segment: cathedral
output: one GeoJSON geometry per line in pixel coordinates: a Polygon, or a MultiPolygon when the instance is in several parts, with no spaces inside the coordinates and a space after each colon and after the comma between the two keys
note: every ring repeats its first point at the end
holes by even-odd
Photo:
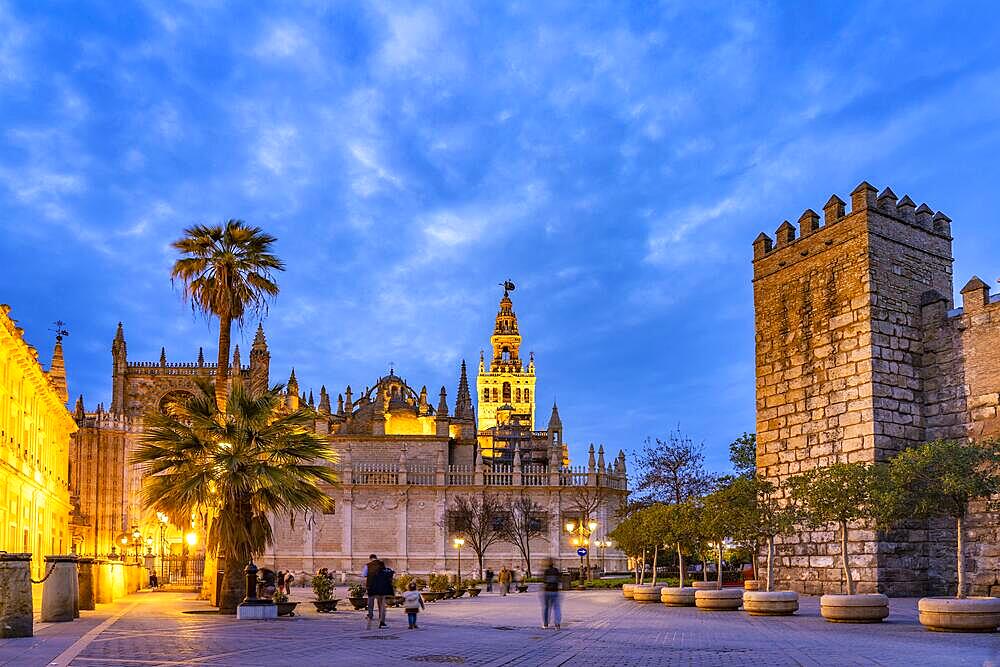
{"type": "MultiPolygon", "coordinates": [[[[518,322],[510,295],[514,284],[506,282],[491,338],[491,359],[480,356],[474,401],[464,360],[461,364],[453,403],[442,386],[435,396],[398,375],[395,368],[365,387],[347,385],[335,395],[322,385],[317,396],[301,391],[293,369],[284,390],[288,410],[306,407],[314,413],[314,431],[327,435],[337,455],[338,485],[327,490],[335,505],[324,514],[272,516],[275,541],[261,562],[276,569],[312,572],[324,567],[335,571],[358,572],[370,553],[377,553],[399,572],[454,571],[458,564],[447,514],[455,496],[489,493],[507,497],[527,495],[539,505],[541,534],[531,545],[532,570],[550,556],[566,568],[578,564],[577,547],[563,527],[568,521],[595,521],[594,544],[612,530],[627,491],[624,453],[607,460],[603,447],[590,446],[587,465],[571,466],[556,404],[541,429],[536,422],[535,363],[533,353],[523,360],[518,322]]],[[[103,555],[134,545],[142,552],[166,559],[203,555],[205,516],[191,516],[190,525],[169,526],[140,503],[141,474],[128,460],[143,431],[143,415],[189,395],[199,378],[212,379],[216,364],[206,363],[200,350],[196,362],[169,362],[163,350],[158,361],[129,361],[124,329],[120,323],[112,344],[112,389],[110,406],[87,412],[81,396],[74,413],[78,429],[71,446],[72,534],[78,553],[103,555]]],[[[237,345],[229,372],[258,390],[271,384],[269,346],[263,328],[259,325],[245,365],[237,345]]],[[[486,567],[525,566],[519,549],[499,542],[487,551],[486,567]]],[[[626,558],[614,548],[595,554],[607,569],[623,569],[626,558]]]]}

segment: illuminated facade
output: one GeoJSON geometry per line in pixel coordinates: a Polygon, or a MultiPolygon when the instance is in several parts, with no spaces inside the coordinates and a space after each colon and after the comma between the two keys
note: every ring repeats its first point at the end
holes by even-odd
{"type": "Polygon", "coordinates": [[[520,354],[521,336],[509,292],[514,286],[507,281],[500,304],[491,341],[492,357],[487,371],[484,355],[481,351],[477,381],[478,411],[479,429],[488,430],[498,424],[498,410],[503,418],[516,414],[519,421],[529,429],[533,429],[535,420],[535,366],[533,353],[530,354],[526,369],[520,354]]]}
{"type": "Polygon", "coordinates": [[[39,578],[44,570],[43,556],[67,553],[70,549],[69,520],[71,509],[68,487],[70,436],[77,428],[66,406],[67,394],[65,369],[60,335],[58,335],[49,371],[44,371],[37,359],[38,352],[24,341],[22,329],[9,317],[10,307],[3,303],[0,307],[0,449],[2,456],[0,473],[0,550],[11,552],[32,552],[32,575],[39,578]]]}
{"type": "MultiPolygon", "coordinates": [[[[497,386],[497,402],[490,393],[489,426],[477,429],[476,410],[464,360],[460,366],[457,390],[451,406],[444,386],[434,396],[411,385],[394,370],[357,392],[349,385],[334,398],[322,385],[317,402],[312,391],[302,391],[293,369],[286,384],[285,400],[288,411],[304,406],[314,411],[314,431],[328,435],[338,457],[339,486],[328,490],[336,505],[331,513],[272,517],[275,545],[261,561],[280,569],[314,571],[320,567],[357,572],[372,551],[386,558],[397,571],[424,572],[456,568],[457,562],[447,523],[447,510],[455,496],[489,492],[503,496],[528,495],[538,503],[546,531],[532,544],[532,565],[551,555],[571,566],[579,562],[575,547],[561,529],[566,519],[580,520],[579,499],[584,496],[593,500],[590,518],[599,524],[598,538],[616,525],[616,511],[627,493],[624,454],[605,463],[603,447],[591,448],[587,466],[569,467],[561,420],[554,406],[547,430],[533,431],[535,376],[532,362],[524,372],[519,354],[520,338],[509,295],[504,293],[493,338],[495,363],[479,380],[478,391],[497,386]],[[499,403],[509,382],[510,406],[499,403]]],[[[164,350],[158,363],[128,361],[123,330],[119,328],[112,346],[113,378],[111,409],[87,413],[79,402],[76,416],[81,429],[74,445],[83,472],[74,491],[80,499],[82,553],[105,553],[119,536],[137,526],[142,535],[156,535],[158,520],[138,502],[141,479],[127,461],[142,432],[142,415],[194,390],[196,378],[211,379],[216,368],[199,354],[197,362],[168,364],[164,350]]],[[[247,365],[241,365],[239,347],[234,350],[231,377],[238,375],[258,391],[269,386],[269,349],[262,327],[258,328],[247,365]]],[[[491,548],[488,561],[492,566],[521,564],[512,546],[500,544],[491,548]]],[[[606,551],[608,568],[624,568],[624,558],[615,550],[606,551]]],[[[168,538],[174,551],[181,537],[178,531],[168,538]]]]}

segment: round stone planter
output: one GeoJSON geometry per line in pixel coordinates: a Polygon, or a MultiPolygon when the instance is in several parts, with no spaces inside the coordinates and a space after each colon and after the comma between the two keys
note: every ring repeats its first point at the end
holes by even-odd
{"type": "Polygon", "coordinates": [[[623,597],[628,598],[633,598],[633,593],[634,589],[639,585],[637,584],[623,584],[622,591],[623,597]]]}
{"type": "Polygon", "coordinates": [[[744,580],[744,590],[749,591],[757,591],[761,590],[761,582],[757,580],[744,580]]]}
{"type": "Polygon", "coordinates": [[[720,590],[716,589],[712,590],[700,589],[696,590],[695,595],[695,606],[700,609],[712,611],[736,611],[742,606],[744,590],[739,588],[725,588],[720,590]]]}
{"type": "Polygon", "coordinates": [[[827,620],[832,622],[855,623],[871,623],[880,622],[889,615],[888,598],[884,594],[874,594],[838,595],[823,595],[820,599],[820,607],[821,615],[827,620]]]}
{"type": "Polygon", "coordinates": [[[743,595],[743,610],[750,614],[763,616],[774,615],[792,615],[799,609],[798,593],[791,591],[774,591],[770,592],[746,590],[743,595]]]}
{"type": "Polygon", "coordinates": [[[696,589],[692,587],[663,587],[660,593],[660,601],[667,606],[686,607],[695,606],[695,599],[696,589]]]}
{"type": "Polygon", "coordinates": [[[962,599],[952,598],[932,597],[919,599],[918,606],[920,623],[929,630],[944,632],[991,632],[1000,627],[1000,598],[972,597],[962,599]]]}
{"type": "Polygon", "coordinates": [[[661,585],[643,585],[635,588],[633,592],[633,599],[637,602],[659,602],[660,600],[661,590],[665,587],[661,585]]]}
{"type": "Polygon", "coordinates": [[[698,590],[715,590],[717,587],[717,581],[712,581],[696,580],[692,582],[692,587],[698,590]]]}

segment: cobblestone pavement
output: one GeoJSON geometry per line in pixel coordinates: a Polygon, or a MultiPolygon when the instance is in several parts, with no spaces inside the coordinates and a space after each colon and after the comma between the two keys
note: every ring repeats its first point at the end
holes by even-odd
{"type": "MultiPolygon", "coordinates": [[[[916,623],[916,600],[892,599],[892,614],[886,623],[871,625],[830,624],[819,617],[817,598],[803,598],[801,611],[795,617],[769,618],[751,617],[742,612],[710,612],[625,601],[618,592],[567,592],[563,597],[563,627],[561,631],[540,629],[538,596],[530,593],[502,598],[496,595],[431,603],[419,618],[420,630],[408,631],[402,609],[389,609],[388,629],[367,629],[363,612],[342,611],[320,616],[304,601],[296,618],[243,622],[207,613],[212,608],[187,593],[138,593],[94,612],[84,612],[77,622],[36,626],[35,638],[0,640],[0,665],[99,667],[166,665],[222,666],[467,664],[493,667],[523,665],[569,666],[746,665],[904,665],[908,667],[961,665],[1000,665],[1000,635],[944,634],[927,632],[916,623]]],[[[305,590],[293,599],[308,600],[305,590]]]]}

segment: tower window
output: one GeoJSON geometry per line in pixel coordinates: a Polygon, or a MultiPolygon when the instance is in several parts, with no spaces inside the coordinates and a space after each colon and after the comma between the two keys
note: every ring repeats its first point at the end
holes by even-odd
{"type": "Polygon", "coordinates": [[[483,390],[483,401],[486,402],[490,402],[490,392],[489,388],[484,387],[483,390]]]}
{"type": "Polygon", "coordinates": [[[525,388],[527,389],[524,389],[524,401],[526,402],[530,402],[530,389],[525,388]]]}
{"type": "Polygon", "coordinates": [[[522,393],[520,388],[515,389],[515,398],[516,402],[521,402],[521,397],[522,393]]]}
{"type": "Polygon", "coordinates": [[[504,382],[502,386],[503,394],[503,400],[506,404],[511,402],[511,386],[509,382],[504,382]]]}
{"type": "Polygon", "coordinates": [[[501,359],[504,361],[509,361],[511,357],[509,348],[505,347],[502,350],[501,355],[501,359]]]}
{"type": "Polygon", "coordinates": [[[493,402],[498,402],[498,392],[496,388],[494,388],[496,387],[492,388],[492,398],[493,402]]]}

